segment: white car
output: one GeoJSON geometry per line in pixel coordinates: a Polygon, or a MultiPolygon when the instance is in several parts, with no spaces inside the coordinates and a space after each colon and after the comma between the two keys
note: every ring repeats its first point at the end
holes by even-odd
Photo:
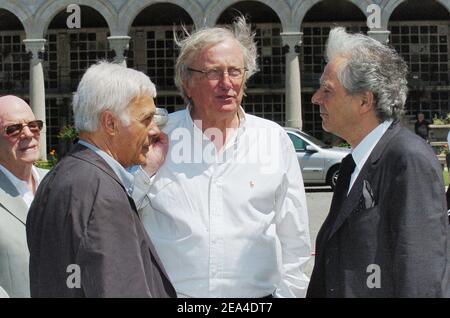
{"type": "Polygon", "coordinates": [[[334,190],[339,172],[340,165],[343,158],[348,155],[351,151],[349,148],[329,146],[314,137],[303,132],[298,129],[285,127],[285,129],[294,145],[302,172],[304,183],[312,185],[329,185],[334,190]]]}

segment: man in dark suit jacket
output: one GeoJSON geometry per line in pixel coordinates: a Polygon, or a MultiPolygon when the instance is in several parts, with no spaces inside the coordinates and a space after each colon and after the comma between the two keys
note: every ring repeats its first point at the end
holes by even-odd
{"type": "Polygon", "coordinates": [[[334,194],[329,214],[318,234],[316,245],[316,257],[307,297],[443,297],[449,295],[449,227],[446,215],[444,187],[441,168],[434,153],[425,141],[399,125],[399,119],[407,96],[406,65],[396,52],[371,38],[360,34],[348,34],[342,27],[331,30],[327,45],[328,63],[321,78],[321,88],[313,95],[312,102],[319,106],[324,129],[345,139],[352,147],[352,153],[343,160],[336,190],[334,194]]]}
{"type": "Polygon", "coordinates": [[[30,281],[32,297],[175,297],[176,293],[140,220],[131,194],[134,181],[132,175],[124,168],[145,163],[147,153],[151,152],[155,154],[167,152],[167,143],[152,119],[156,110],[153,99],[156,94],[154,85],[143,73],[114,64],[102,62],[89,68],[83,76],[73,100],[75,124],[80,133],[80,144],[55,167],[41,183],[27,218],[27,238],[30,251],[30,281]]]}

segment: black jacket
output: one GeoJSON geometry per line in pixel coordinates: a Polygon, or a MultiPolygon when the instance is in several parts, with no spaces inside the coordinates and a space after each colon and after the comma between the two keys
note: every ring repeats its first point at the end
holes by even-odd
{"type": "Polygon", "coordinates": [[[359,174],[348,196],[337,213],[336,219],[330,218],[331,210],[317,237],[315,264],[306,297],[439,297],[448,296],[450,263],[449,258],[449,227],[446,211],[445,195],[441,168],[434,153],[426,142],[406,129],[395,123],[388,129],[374,149],[359,174]]]}

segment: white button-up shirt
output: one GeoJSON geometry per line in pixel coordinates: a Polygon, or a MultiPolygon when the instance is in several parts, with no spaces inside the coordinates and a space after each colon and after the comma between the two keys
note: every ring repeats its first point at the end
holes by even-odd
{"type": "Polygon", "coordinates": [[[367,135],[352,151],[352,156],[356,164],[354,172],[352,174],[349,188],[348,192],[349,194],[352,187],[364,165],[367,160],[375,147],[378,143],[393,121],[394,120],[387,120],[380,124],[367,135]]]}
{"type": "Polygon", "coordinates": [[[219,153],[214,145],[193,122],[188,111],[184,110],[171,114],[165,130],[169,137],[169,152],[165,162],[155,176],[148,197],[150,203],[143,209],[143,222],[154,244],[168,274],[180,297],[262,297],[276,292],[276,296],[301,297],[305,295],[309,279],[304,273],[304,267],[310,257],[310,241],[305,193],[299,164],[291,141],[282,128],[274,123],[245,113],[240,109],[240,127],[219,153]]]}
{"type": "MultiPolygon", "coordinates": [[[[28,208],[30,207],[32,202],[34,199],[34,192],[30,189],[27,181],[24,181],[18,178],[14,175],[7,169],[0,164],[0,169],[6,176],[16,188],[20,196],[24,201],[28,208]]],[[[32,165],[32,176],[35,182],[35,189],[37,189],[40,182],[40,178],[36,168],[32,165]]]]}

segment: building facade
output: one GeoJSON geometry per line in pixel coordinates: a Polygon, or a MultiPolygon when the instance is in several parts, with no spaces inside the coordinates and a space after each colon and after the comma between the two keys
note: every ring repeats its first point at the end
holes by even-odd
{"type": "Polygon", "coordinates": [[[323,132],[318,109],[310,101],[324,67],[324,47],[330,28],[336,25],[342,25],[353,31],[367,33],[381,41],[388,41],[404,57],[410,68],[410,92],[406,108],[406,117],[412,120],[417,112],[424,112],[429,119],[450,112],[450,78],[449,74],[450,42],[450,0],[265,0],[249,1],[227,0],[39,0],[0,0],[0,95],[13,94],[21,96],[29,101],[37,117],[46,119],[43,155],[58,144],[57,135],[60,128],[72,122],[71,97],[85,69],[100,59],[110,59],[147,73],[158,88],[157,106],[173,111],[183,108],[183,101],[176,89],[173,80],[177,49],[173,37],[174,32],[181,32],[182,25],[188,29],[228,24],[239,12],[247,16],[255,29],[258,46],[259,72],[250,79],[243,105],[247,112],[276,121],[282,125],[299,127],[321,139],[332,141],[331,135],[323,132]]]}

